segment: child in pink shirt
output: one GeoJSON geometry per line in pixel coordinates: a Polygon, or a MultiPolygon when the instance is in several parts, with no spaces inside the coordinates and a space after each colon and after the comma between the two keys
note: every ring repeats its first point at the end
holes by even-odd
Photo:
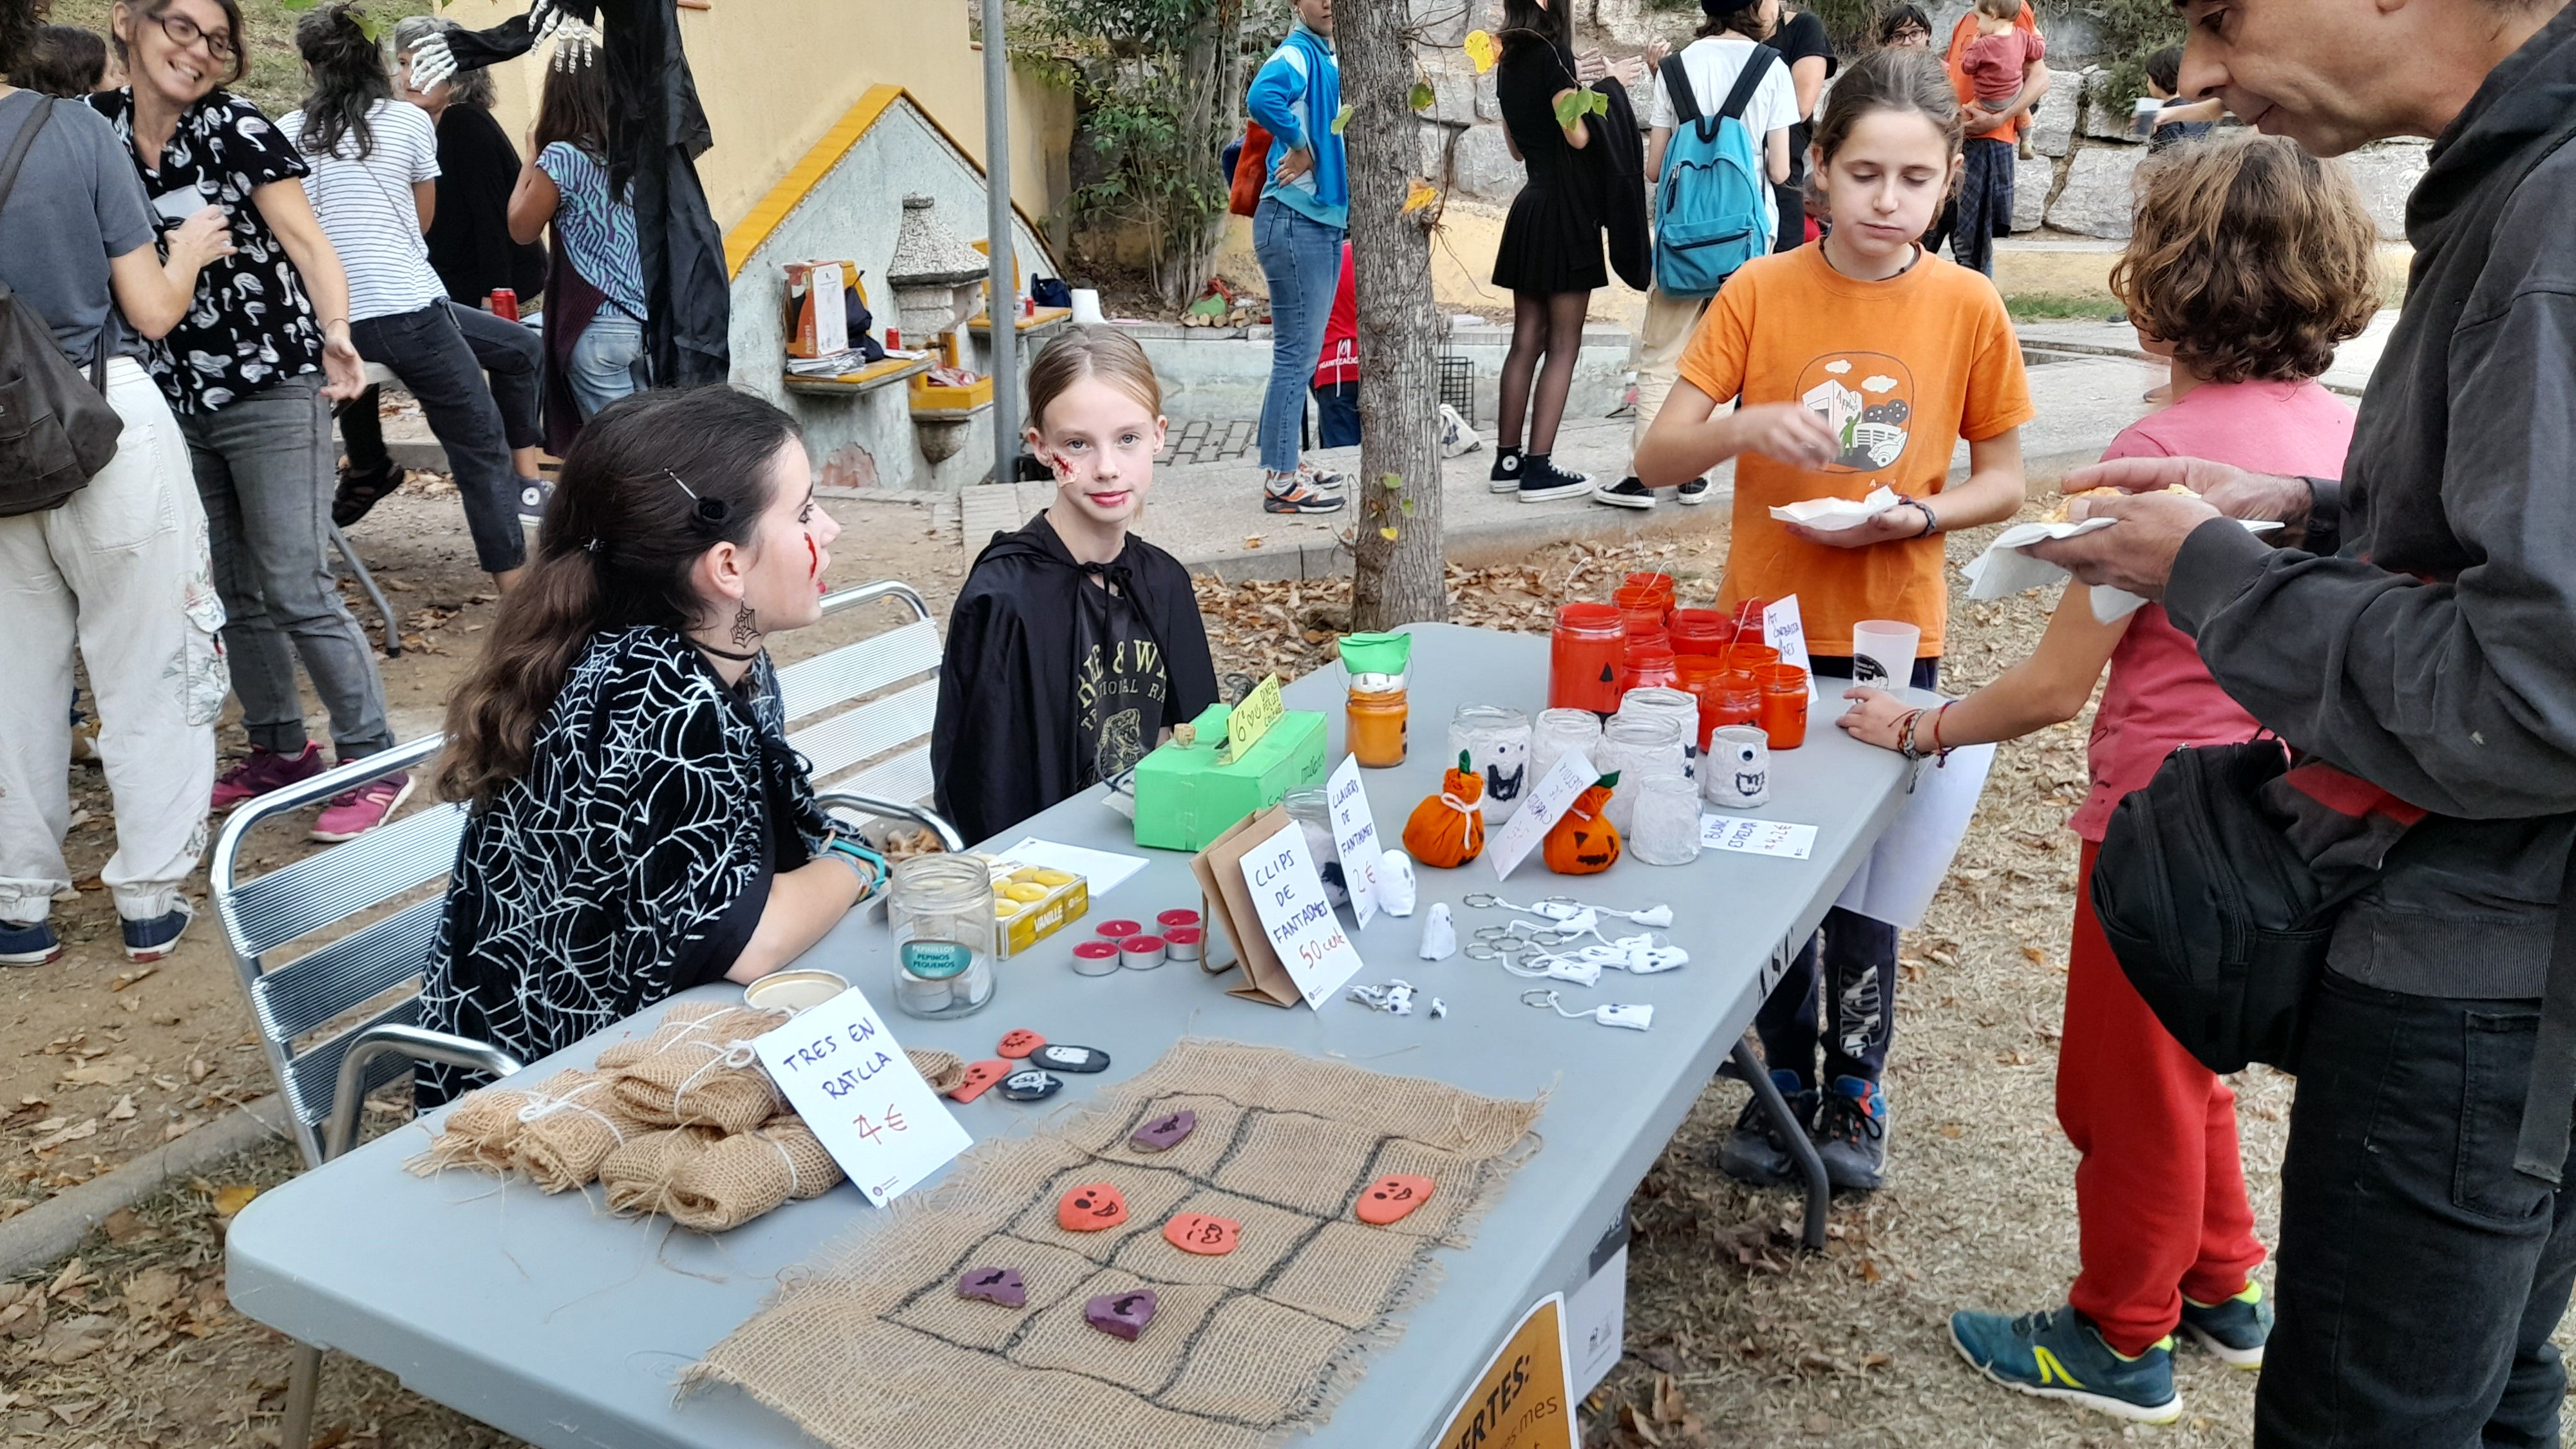
{"type": "MultiPolygon", "coordinates": [[[[2250,1273],[2264,1258],[2245,1190],[2230,1089],[2172,1039],[2126,980],[2078,884],[2057,1088],[2058,1119],[2081,1157],[2075,1176],[2081,1263],[2066,1306],[2019,1317],[1962,1311],[1951,1318],[1954,1343],[1983,1374],[2007,1386],[2142,1422],[2171,1422],[2183,1413],[2172,1382],[2171,1347],[2178,1326],[2230,1364],[2259,1367],[2272,1313],[2250,1273]]],[[[2376,308],[2375,229],[2348,172],[2286,140],[2241,132],[2171,152],[2143,177],[2132,237],[2112,280],[2143,340],[2173,358],[2174,404],[2121,432],[2104,456],[2191,455],[2267,472],[2337,478],[2353,429],[2353,413],[2312,379],[2330,363],[2335,343],[2361,332],[2376,308]]],[[[2111,810],[2178,746],[2250,740],[2260,727],[2203,668],[2193,643],[2152,603],[2107,624],[2096,619],[2086,587],[2068,586],[2036,652],[1981,690],[1933,710],[1912,710],[1881,692],[1856,688],[1841,727],[1859,739],[1893,749],[1908,738],[1923,753],[2018,737],[2079,716],[2109,666],[2089,745],[2091,792],[2068,824],[2082,839],[2079,882],[2090,878],[2111,810]]]]}
{"type": "Polygon", "coordinates": [[[1961,68],[1971,84],[1977,106],[1993,114],[2010,109],[2024,87],[2027,64],[2045,58],[2045,41],[2037,31],[2020,29],[2016,23],[2027,0],[1977,0],[1977,34],[1962,54],[1961,68]]]}

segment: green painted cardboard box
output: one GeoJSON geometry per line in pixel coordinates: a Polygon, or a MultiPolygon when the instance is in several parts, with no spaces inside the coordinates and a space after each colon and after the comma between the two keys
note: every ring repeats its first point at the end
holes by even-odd
{"type": "Polygon", "coordinates": [[[1151,752],[1135,767],[1135,842],[1148,847],[1195,851],[1250,813],[1276,804],[1292,789],[1321,784],[1326,777],[1327,721],[1321,712],[1289,711],[1238,761],[1219,763],[1231,709],[1217,703],[1196,718],[1196,740],[1187,746],[1167,742],[1151,752]]]}

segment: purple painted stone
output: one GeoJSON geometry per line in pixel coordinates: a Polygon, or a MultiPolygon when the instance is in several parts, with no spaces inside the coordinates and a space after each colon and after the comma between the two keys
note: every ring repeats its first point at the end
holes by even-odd
{"type": "Polygon", "coordinates": [[[1016,1269],[979,1267],[970,1270],[959,1279],[957,1287],[958,1296],[965,1299],[980,1300],[1011,1308],[1025,1307],[1026,1291],[1020,1272],[1016,1269]]]}
{"type": "Polygon", "coordinates": [[[1184,1109],[1149,1121],[1131,1135],[1130,1145],[1140,1151],[1159,1152],[1169,1149],[1188,1137],[1195,1128],[1197,1121],[1195,1111],[1184,1109]]]}
{"type": "Polygon", "coordinates": [[[1098,1296],[1087,1301],[1085,1318],[1094,1328],[1129,1341],[1135,1340],[1154,1316],[1158,1299],[1153,1291],[1140,1289],[1123,1294],[1098,1296]]]}

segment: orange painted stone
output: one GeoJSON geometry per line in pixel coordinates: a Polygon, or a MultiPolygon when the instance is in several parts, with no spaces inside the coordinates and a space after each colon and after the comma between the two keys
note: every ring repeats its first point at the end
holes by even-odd
{"type": "Polygon", "coordinates": [[[961,1103],[971,1102],[1015,1069],[1009,1061],[989,1059],[975,1062],[967,1066],[963,1080],[946,1094],[952,1099],[961,1103]]]}
{"type": "Polygon", "coordinates": [[[1127,1205],[1119,1189],[1105,1182],[1075,1186],[1060,1199],[1058,1211],[1059,1225],[1066,1230],[1077,1232],[1099,1231],[1125,1223],[1128,1217],[1127,1205]]]}
{"type": "Polygon", "coordinates": [[[1208,1256],[1220,1256],[1232,1252],[1239,1244],[1240,1224],[1232,1220],[1198,1213],[1183,1213],[1169,1219],[1163,1229],[1163,1236],[1174,1246],[1186,1252],[1208,1256]]]}
{"type": "Polygon", "coordinates": [[[1046,1044],[1046,1039],[1037,1033],[1024,1029],[1014,1029],[1005,1033],[998,1044],[997,1055],[1010,1059],[1022,1059],[1046,1044]]]}
{"type": "Polygon", "coordinates": [[[1355,1206],[1355,1216],[1364,1224],[1384,1226],[1400,1221],[1429,1199],[1437,1186],[1430,1178],[1408,1175],[1387,1175],[1372,1182],[1362,1193],[1355,1206]]]}

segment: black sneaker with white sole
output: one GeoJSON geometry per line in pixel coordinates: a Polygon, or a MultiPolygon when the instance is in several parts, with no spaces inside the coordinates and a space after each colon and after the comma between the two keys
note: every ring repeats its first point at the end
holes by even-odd
{"type": "Polygon", "coordinates": [[[1593,489],[1593,480],[1587,475],[1572,473],[1557,468],[1547,454],[1526,454],[1522,459],[1517,491],[1520,501],[1525,503],[1546,501],[1585,494],[1593,489]]]}
{"type": "Polygon", "coordinates": [[[1712,492],[1708,479],[1699,476],[1680,484],[1677,490],[1678,502],[1684,505],[1702,505],[1709,501],[1712,492]]]}
{"type": "Polygon", "coordinates": [[[1652,491],[1633,475],[1612,484],[1604,484],[1592,491],[1591,501],[1611,506],[1634,509],[1652,509],[1656,501],[1652,491]]]}
{"type": "Polygon", "coordinates": [[[1522,474],[1523,454],[1521,447],[1498,447],[1496,458],[1489,471],[1489,491],[1496,493],[1511,493],[1518,490],[1522,474]]]}

